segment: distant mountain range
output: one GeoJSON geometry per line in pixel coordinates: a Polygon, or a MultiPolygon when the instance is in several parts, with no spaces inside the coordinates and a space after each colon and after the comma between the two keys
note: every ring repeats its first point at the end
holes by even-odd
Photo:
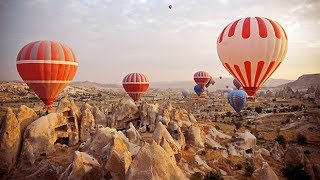
{"type": "MultiPolygon", "coordinates": [[[[150,82],[150,88],[155,89],[188,89],[193,90],[194,85],[195,87],[195,82],[193,81],[163,81],[159,82],[150,82]]],[[[81,86],[88,87],[93,88],[91,87],[100,88],[120,88],[123,86],[120,84],[106,84],[87,81],[76,81],[78,82],[73,82],[69,85],[74,86],[81,86]]],[[[233,78],[229,77],[225,78],[221,78],[223,79],[215,78],[214,79],[215,83],[214,86],[210,86],[209,89],[210,91],[221,90],[225,90],[226,86],[233,87],[233,78]]],[[[280,79],[270,79],[265,83],[264,87],[274,87],[285,84],[291,82],[292,82],[292,80],[280,79]]]]}
{"type": "Polygon", "coordinates": [[[301,90],[306,89],[312,86],[316,87],[319,86],[320,86],[320,73],[316,73],[318,74],[306,74],[301,76],[296,80],[292,82],[291,82],[278,86],[280,88],[289,87],[293,89],[296,89],[301,90]]]}
{"type": "MultiPolygon", "coordinates": [[[[317,87],[315,86],[320,86],[320,73],[315,74],[307,74],[300,76],[296,81],[284,79],[273,79],[271,78],[267,80],[263,87],[279,89],[283,88],[287,86],[295,90],[304,90],[312,86],[317,87]]],[[[155,89],[187,89],[192,90],[195,85],[195,81],[164,81],[160,82],[150,82],[150,88],[155,89]]],[[[80,86],[92,88],[122,88],[122,84],[109,84],[99,83],[87,81],[77,81],[71,83],[70,86],[80,86]]],[[[214,78],[215,84],[209,87],[209,91],[221,90],[225,90],[226,86],[233,87],[233,77],[221,78],[223,79],[214,78]]],[[[18,83],[23,81],[9,81],[12,82],[16,82],[18,83]]]]}

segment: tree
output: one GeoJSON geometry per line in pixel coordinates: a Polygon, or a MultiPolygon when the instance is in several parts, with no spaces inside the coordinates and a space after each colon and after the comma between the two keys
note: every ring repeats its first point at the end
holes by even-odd
{"type": "Polygon", "coordinates": [[[259,113],[258,114],[262,113],[262,107],[258,106],[259,107],[255,107],[255,112],[259,113]]]}
{"type": "Polygon", "coordinates": [[[303,135],[299,133],[297,137],[297,143],[301,145],[303,145],[307,144],[307,138],[303,135]]]}
{"type": "Polygon", "coordinates": [[[275,142],[276,140],[280,145],[284,146],[286,142],[286,140],[283,135],[279,135],[275,138],[275,142]]]}

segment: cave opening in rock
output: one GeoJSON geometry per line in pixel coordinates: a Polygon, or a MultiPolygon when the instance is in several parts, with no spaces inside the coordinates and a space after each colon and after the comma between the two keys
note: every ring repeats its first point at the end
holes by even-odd
{"type": "Polygon", "coordinates": [[[253,152],[252,148],[248,149],[245,151],[247,154],[252,154],[253,152]]]}
{"type": "Polygon", "coordinates": [[[65,125],[55,128],[56,131],[60,131],[67,132],[68,128],[67,125],[65,125]]]}
{"type": "Polygon", "coordinates": [[[69,138],[67,137],[58,137],[56,141],[55,140],[55,145],[57,143],[64,144],[68,145],[69,143],[69,138]]]}
{"type": "Polygon", "coordinates": [[[148,131],[149,133],[150,129],[149,125],[146,125],[146,131],[148,131]]]}

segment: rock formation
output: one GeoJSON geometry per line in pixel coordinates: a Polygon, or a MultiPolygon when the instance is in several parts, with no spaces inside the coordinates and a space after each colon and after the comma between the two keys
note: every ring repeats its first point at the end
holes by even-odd
{"type": "MultiPolygon", "coordinates": [[[[128,98],[124,98],[126,99],[121,99],[119,103],[115,105],[112,109],[112,116],[108,119],[107,120],[107,126],[116,128],[125,129],[129,123],[130,122],[139,118],[139,113],[137,105],[130,99],[128,98]]],[[[134,121],[138,124],[133,124],[137,127],[139,127],[141,122],[139,121],[134,121]]]]}
{"type": "Polygon", "coordinates": [[[138,143],[141,139],[141,137],[139,133],[130,121],[129,125],[129,129],[127,130],[126,131],[126,135],[128,138],[130,142],[134,143],[138,143]]]}
{"type": "Polygon", "coordinates": [[[2,123],[2,126],[0,130],[0,169],[4,171],[8,171],[13,167],[16,162],[19,155],[20,149],[21,143],[20,145],[21,137],[19,121],[11,108],[7,108],[7,111],[2,123]]]}
{"type": "Polygon", "coordinates": [[[183,180],[187,178],[184,175],[181,170],[162,147],[158,145],[153,141],[151,144],[145,143],[141,149],[133,160],[130,166],[127,174],[125,178],[129,180],[146,179],[151,179],[155,180],[166,179],[179,179],[183,180]]]}
{"type": "Polygon", "coordinates": [[[92,135],[95,131],[95,121],[94,117],[91,112],[90,109],[86,108],[88,109],[83,110],[81,114],[81,118],[79,122],[79,140],[82,142],[86,141],[87,139],[91,137],[91,133],[92,135]]]}
{"type": "Polygon", "coordinates": [[[25,131],[24,135],[24,139],[22,153],[27,159],[29,162],[33,164],[36,158],[40,156],[45,156],[53,152],[55,143],[66,144],[70,146],[77,144],[79,140],[78,137],[78,128],[76,118],[73,116],[65,116],[61,113],[51,113],[46,116],[41,117],[30,124],[25,131]]]}
{"type": "Polygon", "coordinates": [[[94,177],[94,179],[99,179],[103,178],[103,174],[102,167],[97,160],[93,157],[84,152],[75,151],[74,159],[73,161],[61,175],[59,179],[62,180],[73,180],[86,179],[90,179],[94,177]]]}
{"type": "Polygon", "coordinates": [[[279,179],[275,173],[272,169],[267,162],[263,162],[261,169],[259,169],[259,179],[262,180],[277,180],[279,179]]]}
{"type": "Polygon", "coordinates": [[[282,161],[282,158],[284,154],[278,142],[275,142],[274,146],[273,147],[270,151],[271,157],[276,160],[278,161],[282,161]]]}
{"type": "Polygon", "coordinates": [[[204,141],[201,135],[201,130],[199,126],[194,125],[190,127],[188,131],[188,140],[192,146],[194,146],[196,148],[203,149],[204,147],[204,141]]]}

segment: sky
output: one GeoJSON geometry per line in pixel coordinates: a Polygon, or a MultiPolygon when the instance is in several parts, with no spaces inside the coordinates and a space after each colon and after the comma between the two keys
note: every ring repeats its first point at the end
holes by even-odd
{"type": "Polygon", "coordinates": [[[207,71],[214,77],[232,77],[222,65],[218,57],[216,47],[216,41],[223,28],[231,22],[240,18],[255,16],[267,17],[280,23],[286,31],[288,38],[288,52],[284,61],[270,78],[296,79],[303,74],[320,73],[320,0],[314,0],[186,0],[25,0],[21,1],[11,0],[0,0],[0,80],[21,80],[16,69],[16,57],[20,49],[29,42],[40,40],[48,40],[64,42],[74,51],[79,61],[79,66],[74,81],[82,81],[86,80],[103,83],[120,83],[125,75],[132,72],[140,72],[149,76],[150,81],[183,81],[192,80],[194,72],[201,70],[207,71]],[[171,4],[173,6],[171,10],[167,6],[171,4]]]}

